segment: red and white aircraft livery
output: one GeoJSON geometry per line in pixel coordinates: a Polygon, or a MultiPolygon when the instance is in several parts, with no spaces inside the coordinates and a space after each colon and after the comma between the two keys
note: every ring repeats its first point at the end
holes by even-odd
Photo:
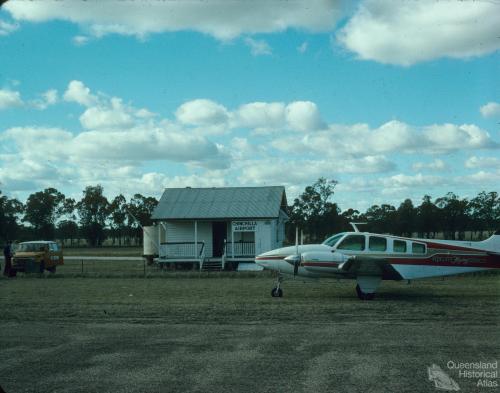
{"type": "Polygon", "coordinates": [[[372,300],[382,280],[410,280],[431,277],[452,275],[500,268],[500,230],[486,240],[477,242],[406,238],[358,231],[357,227],[353,224],[355,232],[345,232],[330,237],[321,244],[299,245],[281,248],[264,253],[255,258],[255,262],[263,268],[279,272],[276,286],[272,291],[272,297],[280,297],[284,294],[281,287],[282,274],[307,277],[331,277],[357,280],[356,292],[361,300],[372,300]]]}

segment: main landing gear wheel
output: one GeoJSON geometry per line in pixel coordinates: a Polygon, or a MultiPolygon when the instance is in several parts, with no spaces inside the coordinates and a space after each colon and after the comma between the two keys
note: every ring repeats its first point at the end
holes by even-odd
{"type": "Polygon", "coordinates": [[[272,289],[271,294],[272,297],[281,297],[283,296],[283,292],[281,288],[277,287],[276,287],[272,289]]]}
{"type": "Polygon", "coordinates": [[[357,295],[360,300],[373,300],[375,296],[375,293],[366,293],[362,291],[359,285],[357,285],[356,288],[357,295]]]}

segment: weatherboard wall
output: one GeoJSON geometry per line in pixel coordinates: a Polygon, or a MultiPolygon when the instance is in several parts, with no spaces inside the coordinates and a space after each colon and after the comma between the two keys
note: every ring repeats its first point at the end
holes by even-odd
{"type": "MultiPolygon", "coordinates": [[[[194,221],[171,221],[166,223],[166,242],[195,242],[195,230],[194,221]]],[[[212,222],[198,221],[197,224],[197,240],[199,243],[204,242],[205,244],[204,255],[207,257],[212,257],[213,253],[212,246],[212,222]]]]}

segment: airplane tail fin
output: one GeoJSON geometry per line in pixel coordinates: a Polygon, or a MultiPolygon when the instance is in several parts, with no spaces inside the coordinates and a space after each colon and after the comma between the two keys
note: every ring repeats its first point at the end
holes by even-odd
{"type": "Polygon", "coordinates": [[[481,242],[485,249],[489,251],[500,252],[500,230],[499,228],[492,236],[485,240],[481,242]]]}

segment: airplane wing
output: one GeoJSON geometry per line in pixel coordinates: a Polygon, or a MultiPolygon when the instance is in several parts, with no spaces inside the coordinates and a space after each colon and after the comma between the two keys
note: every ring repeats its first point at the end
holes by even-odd
{"type": "Polygon", "coordinates": [[[356,255],[349,257],[349,259],[338,266],[338,269],[346,273],[355,277],[360,276],[379,276],[383,279],[392,280],[402,280],[403,278],[385,257],[377,257],[356,255]]]}

